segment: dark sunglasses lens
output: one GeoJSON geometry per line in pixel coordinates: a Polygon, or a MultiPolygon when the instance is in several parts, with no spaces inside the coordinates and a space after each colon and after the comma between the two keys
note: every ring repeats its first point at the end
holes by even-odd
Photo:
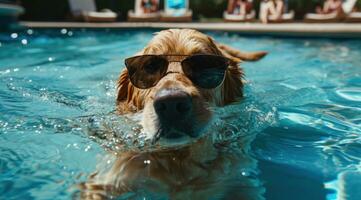
{"type": "Polygon", "coordinates": [[[130,79],[133,85],[137,87],[142,89],[146,89],[155,86],[158,82],[163,76],[166,71],[168,63],[166,59],[160,56],[144,55],[146,56],[140,56],[129,58],[125,60],[126,67],[127,67],[130,79]]]}
{"type": "Polygon", "coordinates": [[[197,55],[189,57],[182,62],[184,73],[190,78],[192,82],[200,87],[207,89],[212,89],[218,87],[222,83],[224,78],[225,72],[228,66],[228,60],[225,58],[220,56],[200,55],[197,55]]]}

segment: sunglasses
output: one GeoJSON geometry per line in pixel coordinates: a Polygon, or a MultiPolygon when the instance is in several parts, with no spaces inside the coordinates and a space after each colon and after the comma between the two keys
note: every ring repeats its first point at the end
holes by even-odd
{"type": "Polygon", "coordinates": [[[174,72],[167,72],[169,63],[173,62],[177,62],[181,63],[182,69],[185,75],[197,86],[206,89],[212,89],[218,87],[224,80],[226,70],[230,63],[229,59],[222,56],[197,54],[199,55],[144,55],[127,58],[125,61],[126,68],[127,68],[131,83],[136,87],[142,89],[147,89],[153,87],[165,76],[170,73],[176,73],[174,72]]]}

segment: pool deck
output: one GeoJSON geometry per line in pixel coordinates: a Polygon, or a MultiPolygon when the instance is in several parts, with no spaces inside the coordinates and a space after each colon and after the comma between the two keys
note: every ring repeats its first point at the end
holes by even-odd
{"type": "Polygon", "coordinates": [[[106,23],[94,23],[72,22],[20,22],[21,25],[31,28],[89,28],[96,29],[100,28],[123,29],[135,29],[139,28],[154,29],[181,28],[189,28],[206,31],[221,31],[234,32],[249,35],[264,35],[279,36],[302,37],[330,37],[353,38],[361,38],[361,23],[301,23],[266,24],[256,23],[226,23],[222,22],[210,23],[199,23],[195,22],[191,23],[170,23],[152,22],[136,23],[128,22],[106,23]]]}

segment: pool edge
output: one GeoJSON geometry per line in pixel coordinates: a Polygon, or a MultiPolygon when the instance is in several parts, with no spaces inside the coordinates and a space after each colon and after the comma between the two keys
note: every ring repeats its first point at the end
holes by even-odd
{"type": "Polygon", "coordinates": [[[276,36],[299,37],[323,37],[327,38],[331,37],[344,38],[361,38],[361,23],[330,23],[326,24],[312,23],[295,23],[273,24],[249,23],[224,23],[220,22],[216,23],[177,23],[143,22],[145,23],[139,22],[135,23],[131,22],[105,23],[94,23],[72,22],[38,22],[22,21],[19,25],[30,28],[82,28],[101,29],[105,28],[116,29],[136,29],[140,28],[145,29],[156,29],[179,28],[190,28],[205,31],[221,31],[234,32],[249,35],[267,35],[276,36]]]}

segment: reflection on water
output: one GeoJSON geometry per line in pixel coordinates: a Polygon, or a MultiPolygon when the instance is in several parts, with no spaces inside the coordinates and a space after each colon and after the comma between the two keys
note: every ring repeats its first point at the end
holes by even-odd
{"type": "MultiPolygon", "coordinates": [[[[51,199],[56,196],[60,199],[69,199],[74,191],[74,184],[85,181],[90,173],[94,172],[97,162],[108,155],[105,150],[118,150],[130,148],[146,148],[148,144],[143,139],[141,128],[133,121],[133,117],[121,117],[114,114],[115,82],[123,65],[124,58],[130,56],[143,47],[152,36],[151,31],[97,31],[58,29],[60,30],[42,30],[31,29],[16,33],[0,33],[0,197],[10,197],[14,199],[51,199]]],[[[248,38],[233,34],[221,33],[211,33],[217,40],[245,50],[266,50],[272,53],[260,62],[243,64],[247,75],[246,98],[241,102],[222,108],[215,109],[216,115],[208,131],[216,134],[215,143],[239,144],[246,138],[255,138],[248,153],[258,161],[259,165],[255,178],[264,183],[266,199],[330,199],[346,197],[353,199],[359,196],[361,156],[361,111],[360,107],[361,95],[361,63],[360,41],[352,40],[332,40],[257,38],[248,38]]],[[[236,185],[228,185],[237,189],[236,185]]]]}

